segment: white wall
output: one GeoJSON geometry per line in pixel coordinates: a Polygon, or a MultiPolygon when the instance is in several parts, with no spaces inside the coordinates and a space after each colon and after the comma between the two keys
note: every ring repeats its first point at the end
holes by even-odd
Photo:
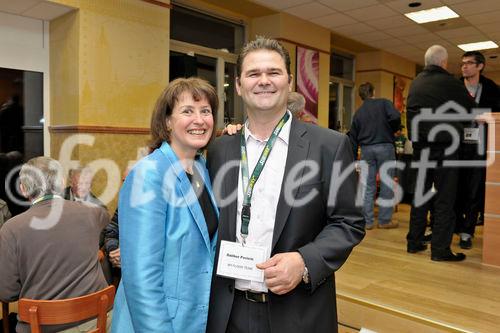
{"type": "Polygon", "coordinates": [[[50,155],[50,145],[48,127],[50,123],[49,114],[49,42],[49,22],[0,12],[0,67],[22,70],[41,72],[43,73],[43,81],[44,117],[45,121],[44,130],[44,155],[50,155]]]}

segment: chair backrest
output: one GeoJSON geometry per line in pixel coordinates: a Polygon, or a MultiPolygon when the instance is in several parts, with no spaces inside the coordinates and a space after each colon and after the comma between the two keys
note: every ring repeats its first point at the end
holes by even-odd
{"type": "Polygon", "coordinates": [[[106,333],[107,312],[111,309],[114,301],[115,287],[111,285],[104,289],[98,292],[83,296],[64,300],[44,300],[20,299],[18,305],[19,319],[24,322],[29,323],[31,328],[31,333],[41,333],[40,325],[53,325],[73,323],[97,317],[97,328],[89,333],[106,333]]]}
{"type": "Polygon", "coordinates": [[[9,304],[5,302],[1,301],[2,307],[2,312],[3,316],[2,321],[3,332],[9,332],[9,304]]]}

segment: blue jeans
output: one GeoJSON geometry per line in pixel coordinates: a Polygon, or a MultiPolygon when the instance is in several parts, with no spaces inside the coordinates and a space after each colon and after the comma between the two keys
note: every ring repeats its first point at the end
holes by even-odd
{"type": "MultiPolygon", "coordinates": [[[[366,145],[361,147],[361,159],[368,164],[368,174],[366,178],[366,184],[363,184],[365,189],[363,208],[363,214],[367,225],[373,225],[374,221],[374,202],[377,188],[376,179],[377,174],[384,163],[391,163],[391,167],[385,175],[381,174],[379,199],[392,200],[394,197],[394,183],[395,149],[393,144],[387,143],[380,143],[382,144],[366,145]]],[[[393,211],[393,205],[379,205],[379,213],[378,215],[379,225],[391,223],[393,211]]]]}

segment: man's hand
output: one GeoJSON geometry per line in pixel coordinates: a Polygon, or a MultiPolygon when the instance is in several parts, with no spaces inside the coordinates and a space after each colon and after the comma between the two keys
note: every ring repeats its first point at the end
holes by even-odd
{"type": "Polygon", "coordinates": [[[269,289],[274,293],[280,295],[286,294],[292,290],[302,281],[302,277],[305,267],[304,261],[300,253],[296,252],[287,252],[275,255],[265,262],[255,265],[260,269],[264,270],[265,283],[269,289]]]}
{"type": "Polygon", "coordinates": [[[495,122],[495,119],[493,118],[491,113],[485,112],[475,117],[475,120],[479,123],[486,124],[490,124],[495,122]]]}
{"type": "Polygon", "coordinates": [[[109,260],[114,268],[115,267],[121,268],[120,257],[120,250],[119,248],[115,250],[114,250],[109,253],[109,260]]]}
{"type": "Polygon", "coordinates": [[[241,124],[228,124],[223,130],[222,135],[226,135],[224,134],[230,135],[234,135],[239,131],[241,130],[242,126],[241,124]]]}

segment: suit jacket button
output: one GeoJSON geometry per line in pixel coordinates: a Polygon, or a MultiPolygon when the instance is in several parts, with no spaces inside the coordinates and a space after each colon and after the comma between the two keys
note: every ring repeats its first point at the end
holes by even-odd
{"type": "Polygon", "coordinates": [[[233,293],[234,289],[235,288],[231,285],[229,285],[228,288],[229,292],[232,293],[233,293]]]}

